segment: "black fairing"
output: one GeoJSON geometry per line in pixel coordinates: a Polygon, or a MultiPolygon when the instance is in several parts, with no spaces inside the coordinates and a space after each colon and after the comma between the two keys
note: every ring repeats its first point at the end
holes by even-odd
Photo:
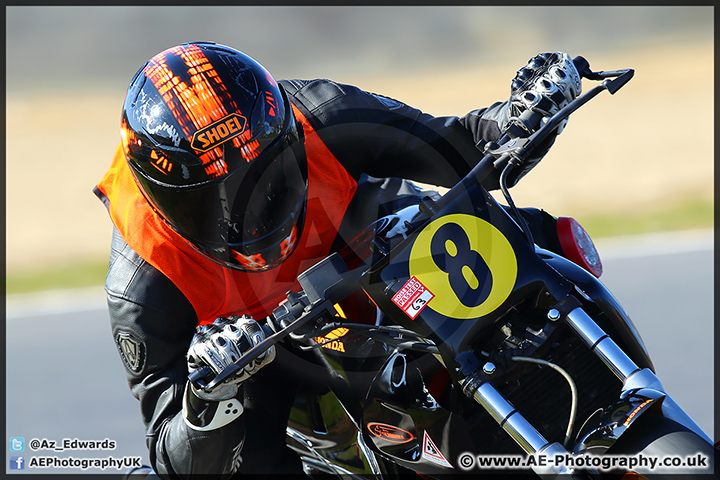
{"type": "MultiPolygon", "coordinates": [[[[472,351],[472,343],[482,335],[491,333],[495,324],[514,305],[530,302],[536,308],[550,308],[569,294],[573,285],[540,259],[518,226],[482,187],[471,187],[466,194],[451,202],[433,217],[435,219],[416,231],[371,267],[361,281],[364,289],[377,305],[398,323],[427,337],[440,346],[443,358],[454,380],[459,380],[473,373],[481,366],[472,351]],[[433,283],[431,270],[453,269],[447,265],[455,259],[449,251],[442,252],[443,243],[434,240],[445,235],[462,248],[465,240],[462,236],[474,237],[485,246],[473,245],[473,249],[483,248],[485,254],[470,266],[481,285],[474,290],[481,291],[473,306],[457,315],[445,304],[459,304],[472,296],[466,292],[471,288],[449,289],[455,291],[455,298],[447,298],[439,292],[432,292],[434,285],[424,285],[435,295],[413,320],[391,300],[410,280],[412,270],[422,283],[433,283]],[[436,222],[455,214],[463,216],[457,218],[468,222],[460,228],[447,229],[435,228],[436,222]],[[424,231],[430,232],[430,255],[423,255],[421,243],[428,241],[424,231]],[[514,279],[506,277],[508,271],[515,272],[514,279]],[[471,316],[476,310],[482,313],[475,318],[471,316]],[[439,310],[451,315],[441,314],[439,310]]],[[[454,249],[445,239],[445,248],[454,249]]],[[[466,268],[460,266],[461,271],[467,272],[466,268]]]]}
{"type": "Polygon", "coordinates": [[[394,462],[406,468],[428,475],[445,474],[451,469],[455,469],[458,456],[469,449],[473,442],[465,420],[458,412],[462,410],[458,405],[457,386],[451,384],[443,366],[431,355],[417,355],[397,353],[390,357],[377,376],[368,394],[363,415],[363,432],[367,443],[383,454],[392,457],[394,462]]]}
{"type": "MultiPolygon", "coordinates": [[[[377,241],[372,265],[360,280],[363,289],[389,320],[432,340],[438,347],[439,355],[400,351],[388,355],[371,381],[361,382],[366,396],[357,389],[349,395],[336,385],[330,398],[308,398],[298,413],[296,425],[312,443],[323,445],[321,456],[338,459],[363,443],[394,464],[429,476],[460,472],[456,463],[463,452],[481,454],[522,453],[518,446],[481,406],[462,392],[461,380],[479,371],[488,359],[498,365],[492,383],[550,442],[562,442],[570,404],[569,389],[562,378],[550,370],[511,361],[517,355],[538,356],[561,366],[576,380],[580,401],[574,439],[587,435],[599,412],[617,405],[623,385],[566,324],[548,320],[548,309],[581,306],[623,348],[639,367],[653,367],[633,324],[617,301],[595,277],[569,260],[531,244],[511,217],[484,189],[476,186],[432,214],[433,203],[423,209],[425,216],[414,219],[409,234],[377,241]],[[343,410],[346,426],[353,422],[352,434],[304,425],[301,418],[311,418],[313,408],[329,412],[343,410]],[[436,296],[420,296],[419,309],[392,298],[419,284],[436,296]],[[454,261],[466,284],[449,284],[454,261]],[[440,302],[452,292],[449,303],[466,303],[455,311],[440,302]],[[448,287],[443,291],[438,279],[447,279],[448,287]],[[436,277],[429,276],[435,271],[444,272],[436,277]]],[[[333,368],[349,381],[357,367],[348,354],[334,356],[333,368]]],[[[363,453],[361,465],[340,462],[347,469],[366,476],[369,472],[368,459],[363,453]]],[[[367,381],[367,364],[359,367],[367,381]]]]}
{"type": "Polygon", "coordinates": [[[611,334],[622,347],[629,347],[629,354],[641,367],[651,365],[632,322],[609,292],[587,272],[561,257],[542,251],[540,256],[510,216],[483,188],[475,186],[445,206],[423,225],[374,263],[361,280],[364,289],[377,305],[396,322],[429,338],[439,346],[443,358],[453,379],[460,380],[475,372],[481,365],[473,350],[473,345],[478,339],[492,334],[494,327],[510,313],[527,308],[543,311],[553,308],[570,295],[592,305],[588,313],[600,316],[599,324],[611,334]],[[392,300],[414,277],[434,295],[413,318],[392,300]],[[463,277],[453,285],[452,276],[459,271],[463,277]],[[586,294],[587,299],[574,286],[575,281],[586,294]],[[468,240],[477,242],[468,248],[468,240]],[[443,295],[433,289],[443,288],[443,295]],[[467,253],[463,258],[463,248],[467,253]]]}
{"type": "Polygon", "coordinates": [[[608,289],[594,276],[584,269],[563,257],[545,250],[538,249],[538,253],[545,262],[573,283],[583,299],[583,306],[603,330],[610,335],[633,361],[641,368],[648,368],[654,371],[654,366],[638,331],[630,318],[621,305],[608,289]]]}

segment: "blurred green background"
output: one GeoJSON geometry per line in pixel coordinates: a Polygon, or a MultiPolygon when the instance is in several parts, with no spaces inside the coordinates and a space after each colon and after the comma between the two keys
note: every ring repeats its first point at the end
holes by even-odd
{"type": "Polygon", "coordinates": [[[103,284],[112,226],[104,208],[91,191],[108,167],[119,137],[119,113],[126,86],[137,69],[156,52],[185,41],[209,40],[230,45],[252,55],[278,78],[327,77],[400,99],[434,115],[457,115],[508,97],[511,77],[536,53],[559,50],[586,57],[595,70],[635,68],[635,78],[615,96],[603,95],[576,113],[544,162],[514,189],[518,205],[542,207],[556,215],[575,216],[594,237],[677,229],[710,228],[713,223],[713,106],[714,102],[713,7],[203,7],[6,7],[6,283],[7,293],[103,284]]]}

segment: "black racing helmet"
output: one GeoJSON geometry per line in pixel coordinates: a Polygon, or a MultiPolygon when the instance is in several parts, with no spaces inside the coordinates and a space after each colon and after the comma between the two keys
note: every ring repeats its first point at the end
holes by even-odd
{"type": "Polygon", "coordinates": [[[291,254],[302,232],[307,196],[307,164],[290,104],[284,91],[264,68],[250,57],[232,48],[209,42],[181,44],[157,54],[140,69],[131,82],[124,102],[121,124],[122,144],[127,161],[143,194],[161,218],[199,251],[219,263],[233,269],[249,271],[264,271],[277,266],[291,254]]]}

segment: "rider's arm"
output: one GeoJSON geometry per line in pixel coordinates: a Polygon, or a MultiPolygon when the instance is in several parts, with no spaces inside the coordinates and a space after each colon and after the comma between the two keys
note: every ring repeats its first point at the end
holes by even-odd
{"type": "Polygon", "coordinates": [[[196,316],[189,302],[172,283],[157,270],[145,262],[126,244],[115,229],[113,237],[109,270],[106,282],[106,288],[113,336],[124,364],[128,382],[133,394],[139,401],[145,427],[151,465],[162,478],[187,478],[177,472],[196,474],[208,473],[229,474],[242,446],[245,430],[242,416],[219,428],[203,431],[191,427],[183,414],[183,404],[188,375],[186,353],[195,332],[196,316]]]}
{"type": "MultiPolygon", "coordinates": [[[[378,177],[398,177],[448,187],[454,185],[482,158],[485,145],[498,140],[512,123],[515,134],[529,135],[541,125],[542,119],[552,115],[579,95],[581,91],[581,80],[573,61],[565,52],[537,54],[518,72],[511,83],[511,95],[507,101],[472,111],[462,118],[454,116],[434,117],[393,99],[327,80],[301,81],[297,80],[281,82],[293,102],[306,116],[325,143],[354,178],[363,173],[378,177]]],[[[563,123],[515,167],[508,176],[508,185],[512,186],[541,160],[564,127],[563,123]]],[[[482,184],[489,189],[498,188],[498,172],[494,171],[482,184]]]]}
{"type": "MultiPolygon", "coordinates": [[[[499,103],[487,108],[475,110],[463,117],[448,116],[435,117],[394,99],[367,92],[353,86],[340,84],[327,80],[315,80],[309,81],[294,80],[281,82],[295,105],[304,113],[328,147],[355,178],[364,173],[378,177],[399,177],[442,186],[450,187],[466,174],[482,157],[481,149],[487,141],[497,140],[501,135],[499,122],[508,121],[503,104],[499,103]]],[[[488,188],[498,188],[493,184],[487,184],[488,188]]]]}

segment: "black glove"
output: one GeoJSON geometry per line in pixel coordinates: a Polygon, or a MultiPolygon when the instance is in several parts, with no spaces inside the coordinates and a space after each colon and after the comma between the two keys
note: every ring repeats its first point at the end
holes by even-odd
{"type": "MultiPolygon", "coordinates": [[[[557,52],[540,54],[532,58],[526,66],[519,70],[512,82],[510,103],[509,124],[515,124],[528,133],[532,133],[540,127],[542,122],[572,101],[581,93],[581,78],[570,57],[565,53],[557,52]],[[537,115],[527,115],[528,110],[537,115]]],[[[558,128],[557,135],[561,132],[567,122],[563,122],[558,128]]]]}
{"type": "MultiPolygon", "coordinates": [[[[215,374],[219,374],[222,370],[239,359],[245,352],[265,339],[264,332],[257,322],[248,316],[233,316],[217,318],[212,324],[201,327],[192,339],[187,356],[188,366],[190,373],[202,367],[210,367],[215,374]]],[[[222,400],[234,397],[237,393],[238,385],[274,359],[275,355],[274,345],[247,366],[210,393],[193,388],[193,392],[200,398],[204,400],[222,400]]]]}
{"type": "MultiPolygon", "coordinates": [[[[518,71],[511,85],[511,96],[509,101],[503,105],[507,113],[507,121],[502,128],[504,134],[512,125],[516,125],[529,136],[542,126],[547,119],[577,97],[581,92],[581,77],[568,54],[560,52],[539,54],[532,58],[527,65],[518,71]]],[[[507,181],[508,187],[512,187],[544,157],[553,144],[557,135],[561,133],[567,123],[567,119],[560,123],[556,130],[539,144],[522,165],[515,166],[508,176],[507,181]]]]}

